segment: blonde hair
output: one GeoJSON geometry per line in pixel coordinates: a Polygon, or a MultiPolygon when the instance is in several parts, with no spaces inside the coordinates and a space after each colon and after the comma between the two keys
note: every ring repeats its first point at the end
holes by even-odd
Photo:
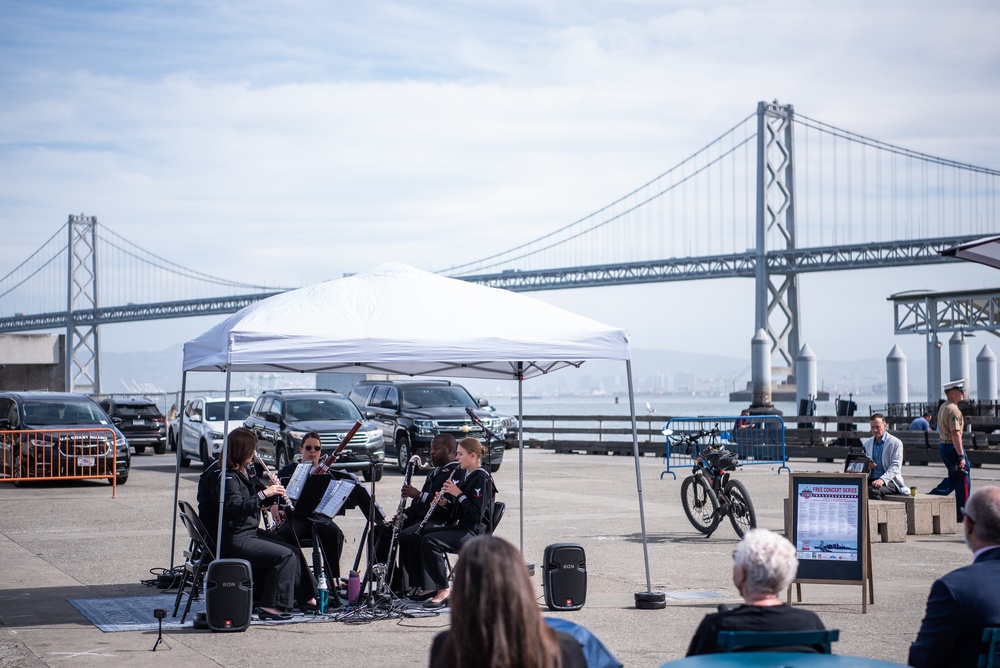
{"type": "Polygon", "coordinates": [[[468,453],[475,455],[481,459],[486,455],[486,447],[477,439],[472,437],[468,437],[461,440],[457,445],[468,453]]]}

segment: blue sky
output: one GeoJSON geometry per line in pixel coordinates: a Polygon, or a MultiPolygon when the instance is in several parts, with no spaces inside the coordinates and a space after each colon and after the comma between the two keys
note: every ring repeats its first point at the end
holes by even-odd
{"type": "MultiPolygon", "coordinates": [[[[787,3],[774,1],[333,3],[307,0],[276,2],[8,2],[0,3],[0,223],[5,232],[4,274],[48,238],[73,213],[84,212],[133,242],[195,269],[257,284],[300,285],[367,269],[391,258],[434,271],[520,243],[588,214],[677,163],[755,109],[757,101],[777,98],[814,118],[924,152],[1000,168],[1000,42],[1000,7],[994,2],[787,3]]],[[[749,281],[719,281],[535,294],[541,298],[631,330],[634,346],[750,355],[754,288],[749,281]]],[[[924,355],[918,338],[894,340],[887,295],[907,289],[991,287],[999,283],[984,267],[947,267],[807,276],[802,279],[804,337],[820,358],[882,357],[898,341],[910,357],[924,355]]],[[[126,349],[158,348],[196,336],[213,323],[192,321],[106,328],[103,345],[126,349]]]]}

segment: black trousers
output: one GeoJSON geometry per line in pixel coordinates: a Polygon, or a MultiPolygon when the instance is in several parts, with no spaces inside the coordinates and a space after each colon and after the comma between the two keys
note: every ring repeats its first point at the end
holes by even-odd
{"type": "Polygon", "coordinates": [[[449,584],[445,565],[446,553],[450,552],[454,553],[459,551],[464,544],[476,536],[470,531],[460,527],[437,527],[428,530],[425,526],[425,530],[420,540],[420,556],[422,571],[422,585],[424,590],[438,590],[447,588],[449,584]]]}
{"type": "Polygon", "coordinates": [[[259,606],[280,609],[292,608],[295,602],[296,588],[302,579],[301,567],[302,561],[301,552],[275,538],[258,535],[257,533],[246,532],[228,536],[224,535],[222,554],[227,558],[239,558],[247,560],[253,568],[255,592],[259,591],[259,606]]]}
{"type": "Polygon", "coordinates": [[[300,549],[302,540],[312,540],[314,526],[322,551],[325,572],[331,589],[335,587],[340,577],[340,561],[343,549],[344,535],[341,529],[330,519],[322,516],[315,523],[308,518],[289,515],[287,520],[279,529],[277,534],[278,538],[300,549]]]}

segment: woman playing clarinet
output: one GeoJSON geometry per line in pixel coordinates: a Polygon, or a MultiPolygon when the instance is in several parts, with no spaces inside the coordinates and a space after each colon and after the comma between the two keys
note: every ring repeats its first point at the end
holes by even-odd
{"type": "Polygon", "coordinates": [[[448,604],[450,591],[444,565],[446,552],[456,552],[467,542],[476,536],[490,533],[494,490],[493,481],[488,471],[481,466],[481,460],[487,449],[479,440],[469,437],[459,442],[456,455],[461,475],[457,475],[445,482],[441,490],[450,502],[455,523],[450,526],[443,526],[426,529],[420,540],[420,549],[424,590],[421,595],[434,594],[423,605],[428,608],[441,608],[448,604]]]}
{"type": "MultiPolygon", "coordinates": [[[[313,596],[312,582],[303,580],[302,555],[285,543],[260,534],[258,528],[261,518],[261,507],[268,499],[285,493],[284,487],[278,483],[263,487],[256,477],[248,474],[248,466],[254,456],[257,440],[253,432],[245,428],[236,428],[228,437],[221,555],[225,558],[246,559],[254,569],[255,587],[260,593],[258,614],[261,620],[280,620],[292,618],[286,611],[294,606],[297,586],[300,591],[300,601],[313,596]]],[[[314,599],[302,606],[315,605],[314,599]]],[[[307,570],[304,577],[311,579],[307,570]]]]}

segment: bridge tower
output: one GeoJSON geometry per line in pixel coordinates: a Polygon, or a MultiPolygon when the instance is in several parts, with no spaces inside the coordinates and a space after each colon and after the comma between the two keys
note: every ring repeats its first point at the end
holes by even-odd
{"type": "Polygon", "coordinates": [[[795,360],[800,348],[800,323],[798,297],[798,275],[793,267],[781,272],[769,271],[766,255],[769,251],[792,250],[796,249],[796,200],[794,182],[795,167],[792,122],[794,111],[792,105],[779,105],[776,99],[773,103],[759,102],[757,112],[756,236],[755,289],[755,332],[763,329],[771,342],[772,375],[780,382],[784,378],[794,384],[795,360]]]}
{"type": "Polygon", "coordinates": [[[82,323],[78,324],[76,316],[78,311],[96,312],[98,305],[98,269],[96,243],[96,232],[97,220],[95,216],[87,217],[82,214],[78,216],[70,215],[68,222],[68,274],[66,348],[65,360],[66,368],[65,391],[78,391],[88,393],[100,393],[100,353],[98,328],[93,317],[86,319],[89,324],[82,323]]]}

